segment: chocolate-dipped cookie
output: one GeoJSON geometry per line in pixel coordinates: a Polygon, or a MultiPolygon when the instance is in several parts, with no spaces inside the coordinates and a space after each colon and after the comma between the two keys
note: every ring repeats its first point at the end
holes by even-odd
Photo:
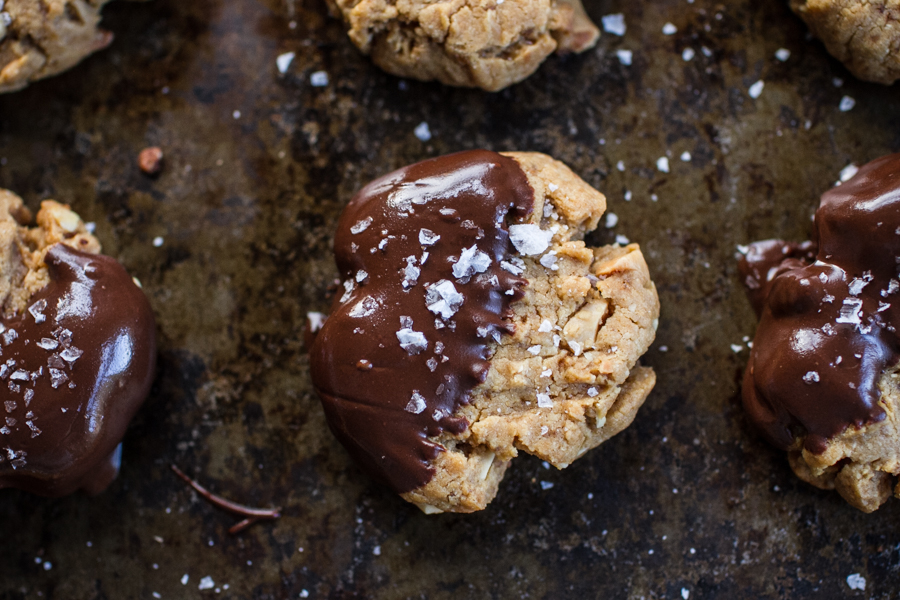
{"type": "Polygon", "coordinates": [[[845,183],[824,193],[816,213],[813,240],[802,244],[773,240],[751,244],[739,265],[759,322],[743,384],[743,402],[751,420],[773,444],[788,451],[791,466],[798,477],[823,489],[836,489],[851,505],[870,513],[889,498],[895,477],[900,474],[900,422],[896,413],[900,405],[900,336],[900,313],[898,269],[900,262],[900,153],[869,162],[845,183]]]}
{"type": "Polygon", "coordinates": [[[37,215],[37,228],[26,227],[30,217],[17,196],[0,190],[0,387],[0,488],[17,488],[41,495],[58,496],[81,490],[95,494],[105,489],[118,473],[121,454],[121,441],[130,420],[147,396],[155,369],[155,323],[147,298],[119,263],[99,254],[100,244],[86,229],[80,218],[66,206],[46,200],[37,215]]]}
{"type": "Polygon", "coordinates": [[[542,154],[469,151],[432,159],[406,167],[370,183],[353,198],[339,220],[335,241],[335,254],[343,285],[311,350],[313,380],[334,433],[369,473],[427,512],[482,510],[493,498],[510,460],[522,449],[562,468],[627,426],[655,383],[653,371],[636,363],[653,340],[660,305],[638,245],[589,248],[579,238],[595,227],[605,208],[605,198],[560,163],[542,154]]]}

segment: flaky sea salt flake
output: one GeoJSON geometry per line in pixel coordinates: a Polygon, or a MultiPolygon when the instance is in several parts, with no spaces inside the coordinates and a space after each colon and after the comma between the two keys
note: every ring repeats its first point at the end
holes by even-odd
{"type": "Polygon", "coordinates": [[[846,579],[848,586],[853,590],[866,590],[866,579],[858,573],[853,574],[849,575],[846,579]]]}
{"type": "Polygon", "coordinates": [[[423,227],[419,232],[418,238],[421,245],[425,246],[429,246],[435,244],[439,240],[441,236],[436,234],[432,231],[423,227]]]}
{"type": "Polygon", "coordinates": [[[50,351],[56,349],[59,345],[57,341],[49,338],[42,338],[40,341],[36,342],[36,346],[45,350],[50,351]]]}
{"type": "Polygon", "coordinates": [[[620,49],[616,51],[616,55],[620,63],[625,66],[629,66],[632,65],[633,59],[633,51],[624,49],[620,49]]]}
{"type": "Polygon", "coordinates": [[[68,381],[68,377],[65,372],[59,369],[54,368],[50,368],[51,386],[56,390],[59,386],[68,381]]]}
{"type": "Polygon", "coordinates": [[[451,318],[458,310],[464,300],[464,296],[457,291],[453,283],[448,280],[441,280],[426,287],[426,294],[425,299],[428,310],[440,316],[445,319],[451,318]]]}
{"type": "Polygon", "coordinates": [[[510,239],[517,251],[521,254],[529,256],[541,254],[546,251],[549,246],[553,234],[551,232],[542,230],[538,225],[530,224],[519,224],[509,226],[510,239]]]}
{"type": "Polygon", "coordinates": [[[626,27],[624,14],[620,13],[613,13],[615,14],[604,15],[601,19],[603,30],[608,33],[619,36],[624,36],[626,32],[626,27]]]}
{"type": "Polygon", "coordinates": [[[60,354],[61,358],[70,363],[75,361],[83,355],[83,351],[73,346],[64,349],[60,354]]]}
{"type": "Polygon", "coordinates": [[[453,264],[452,271],[455,278],[460,279],[470,277],[478,273],[483,273],[489,268],[492,261],[489,255],[479,249],[473,244],[471,247],[463,249],[458,260],[453,264]]]}
{"type": "Polygon", "coordinates": [[[47,317],[42,313],[47,307],[47,303],[46,299],[42,299],[32,304],[28,309],[29,313],[34,317],[35,323],[41,323],[45,321],[47,317]]]}
{"type": "Polygon", "coordinates": [[[350,228],[351,234],[356,235],[366,230],[373,222],[373,218],[370,216],[359,221],[350,228]]]}
{"type": "Polygon", "coordinates": [[[552,408],[553,404],[551,400],[549,395],[545,393],[537,393],[536,398],[538,407],[543,408],[552,408]]]}

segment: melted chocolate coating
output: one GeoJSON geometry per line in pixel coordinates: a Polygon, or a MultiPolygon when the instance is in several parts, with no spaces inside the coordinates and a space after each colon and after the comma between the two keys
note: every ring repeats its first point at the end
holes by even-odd
{"type": "Polygon", "coordinates": [[[89,493],[99,493],[117,476],[121,451],[119,446],[129,422],[148,394],[153,377],[156,352],[154,318],[147,299],[120,264],[108,257],[83,253],[58,243],[45,254],[51,282],[31,297],[28,311],[2,321],[0,340],[0,489],[11,486],[41,495],[60,496],[81,489],[89,493]]]}
{"type": "Polygon", "coordinates": [[[533,210],[534,192],[516,161],[489,151],[468,151],[432,159],[403,168],[368,184],[351,201],[340,218],[335,239],[335,254],[346,292],[334,302],[331,313],[315,341],[311,353],[313,383],[322,400],[331,429],[359,463],[376,478],[402,493],[421,487],[434,476],[430,463],[444,448],[426,439],[446,431],[462,433],[469,423],[455,412],[469,400],[469,392],[487,377],[490,355],[488,341],[514,329],[508,320],[510,303],[522,297],[526,281],[501,267],[514,253],[505,223],[508,216],[519,220],[533,210]],[[453,290],[462,295],[461,305],[453,290]]]}
{"type": "Polygon", "coordinates": [[[824,453],[828,440],[851,427],[858,428],[885,419],[877,383],[883,372],[900,358],[900,340],[897,329],[900,318],[900,279],[900,153],[869,162],[849,181],[823,194],[815,219],[814,241],[802,244],[768,241],[753,244],[739,266],[760,320],[743,383],[743,403],[750,417],[774,444],[787,450],[797,437],[805,435],[804,448],[813,453],[824,453]]]}

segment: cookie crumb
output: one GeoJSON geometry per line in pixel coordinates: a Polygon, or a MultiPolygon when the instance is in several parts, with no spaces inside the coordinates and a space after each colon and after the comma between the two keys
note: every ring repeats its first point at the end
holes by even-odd
{"type": "Polygon", "coordinates": [[[148,175],[156,175],[160,173],[162,169],[164,155],[162,149],[156,146],[143,149],[140,153],[138,159],[138,165],[142,172],[148,175]]]}

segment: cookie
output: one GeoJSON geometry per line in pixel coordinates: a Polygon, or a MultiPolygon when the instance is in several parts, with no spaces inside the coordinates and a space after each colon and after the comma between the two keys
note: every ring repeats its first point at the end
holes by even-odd
{"type": "Polygon", "coordinates": [[[45,200],[37,216],[37,227],[29,228],[30,215],[16,195],[0,189],[0,400],[0,488],[17,488],[41,495],[60,496],[80,489],[93,494],[105,489],[118,473],[122,441],[127,425],[148,394],[155,366],[155,323],[148,301],[134,281],[114,259],[100,255],[100,242],[88,232],[80,218],[65,205],[45,200]]]}
{"type": "Polygon", "coordinates": [[[496,153],[478,150],[440,157],[409,166],[370,183],[353,198],[339,220],[334,251],[344,285],[311,349],[312,376],[333,432],[367,471],[426,512],[470,512],[482,509],[493,499],[508,465],[521,449],[562,469],[629,425],[655,383],[654,371],[637,363],[654,339],[659,310],[658,297],[638,245],[589,248],[580,238],[595,227],[605,208],[605,198],[559,162],[539,153],[496,153]]]}
{"type": "Polygon", "coordinates": [[[109,0],[0,0],[0,93],[20,90],[32,82],[55,75],[69,69],[94,52],[107,47],[113,41],[113,34],[99,27],[101,9],[109,0]]]}
{"type": "Polygon", "coordinates": [[[385,71],[398,76],[427,81],[436,80],[448,85],[481,88],[488,91],[498,91],[531,75],[551,53],[581,52],[593,46],[600,32],[587,15],[579,0],[415,0],[404,2],[393,0],[327,0],[333,12],[344,19],[351,41],[385,71]]]}
{"type": "MultiPolygon", "coordinates": [[[[853,178],[823,194],[815,219],[815,233],[811,242],[795,243],[772,240],[750,245],[739,266],[760,320],[743,381],[743,403],[750,419],[773,444],[788,451],[791,466],[798,477],[818,487],[837,490],[852,506],[869,513],[889,499],[895,478],[900,474],[900,336],[900,279],[900,153],[865,164],[853,178]]],[[[893,492],[900,496],[900,485],[893,492]]]]}
{"type": "Polygon", "coordinates": [[[829,53],[842,62],[857,77],[864,80],[890,85],[900,77],[900,0],[791,0],[791,7],[807,24],[814,35],[823,41],[829,53]]]}

